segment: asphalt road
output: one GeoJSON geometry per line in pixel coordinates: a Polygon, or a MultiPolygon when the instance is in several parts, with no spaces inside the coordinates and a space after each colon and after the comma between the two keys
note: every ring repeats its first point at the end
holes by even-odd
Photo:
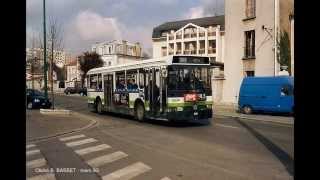
{"type": "MultiPolygon", "coordinates": [[[[76,168],[74,172],[55,173],[55,179],[63,180],[76,179],[111,179],[138,179],[142,180],[171,179],[201,180],[218,179],[226,179],[230,180],[237,179],[293,179],[294,139],[293,126],[289,126],[265,122],[240,120],[235,118],[214,117],[210,124],[172,124],[165,122],[150,121],[143,123],[135,122],[133,118],[111,114],[98,115],[90,111],[87,106],[86,97],[75,96],[55,95],[56,106],[82,113],[98,121],[98,124],[94,127],[77,133],[63,136],[74,138],[64,141],[61,137],[34,143],[35,147],[31,147],[28,151],[32,148],[41,151],[33,159],[45,159],[42,167],[53,168],[76,168]],[[90,167],[97,167],[96,173],[78,172],[90,169],[90,167]],[[76,152],[88,150],[94,151],[87,154],[77,154],[76,152]],[[97,150],[99,146],[104,150],[97,150]]],[[[28,176],[38,175],[30,166],[27,172],[28,176]]],[[[32,159],[28,155],[27,161],[32,159]]],[[[35,117],[31,114],[30,118],[35,117]]]]}

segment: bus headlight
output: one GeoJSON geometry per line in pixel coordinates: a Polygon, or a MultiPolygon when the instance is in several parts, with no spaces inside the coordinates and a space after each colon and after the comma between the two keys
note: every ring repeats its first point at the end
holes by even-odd
{"type": "Polygon", "coordinates": [[[177,107],[177,111],[183,111],[183,107],[177,107]]]}
{"type": "Polygon", "coordinates": [[[211,104],[207,104],[207,108],[210,109],[212,109],[212,105],[211,104]]]}
{"type": "Polygon", "coordinates": [[[36,98],[37,99],[34,99],[35,104],[36,103],[40,102],[40,100],[36,98]]]}

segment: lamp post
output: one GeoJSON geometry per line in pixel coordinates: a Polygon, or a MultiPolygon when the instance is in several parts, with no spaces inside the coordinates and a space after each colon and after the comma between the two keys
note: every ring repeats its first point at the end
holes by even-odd
{"type": "Polygon", "coordinates": [[[43,0],[43,24],[44,38],[44,42],[43,40],[44,46],[44,50],[43,48],[44,52],[44,87],[45,91],[44,93],[46,98],[48,98],[47,83],[47,67],[46,56],[47,58],[46,50],[47,52],[46,43],[46,19],[45,4],[45,0],[43,0]]]}

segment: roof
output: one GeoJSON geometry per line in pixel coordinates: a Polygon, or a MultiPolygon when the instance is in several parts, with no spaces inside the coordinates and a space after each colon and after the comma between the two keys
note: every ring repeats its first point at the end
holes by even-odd
{"type": "Polygon", "coordinates": [[[204,17],[202,18],[190,19],[178,21],[173,21],[164,23],[154,28],[153,31],[152,38],[160,38],[163,31],[173,30],[177,30],[181,28],[189,23],[191,23],[199,26],[204,27],[212,25],[219,25],[221,26],[221,30],[224,30],[225,20],[225,16],[223,15],[221,15],[219,16],[204,17]]]}
{"type": "Polygon", "coordinates": [[[245,77],[243,80],[243,84],[293,84],[294,82],[293,77],[291,76],[263,76],[257,77],[258,76],[254,77],[245,77]]]}
{"type": "MultiPolygon", "coordinates": [[[[101,67],[92,69],[87,72],[88,76],[89,74],[104,73],[108,73],[116,71],[120,71],[134,69],[143,67],[144,68],[148,68],[158,66],[163,66],[170,65],[172,64],[172,60],[174,55],[169,55],[171,56],[167,56],[156,58],[139,61],[128,63],[110,66],[101,67]]],[[[193,56],[198,57],[200,56],[192,55],[177,55],[180,56],[193,56]]],[[[188,64],[191,65],[203,65],[205,66],[209,64],[188,64]]],[[[180,63],[178,64],[183,65],[185,65],[186,64],[180,63]]]]}

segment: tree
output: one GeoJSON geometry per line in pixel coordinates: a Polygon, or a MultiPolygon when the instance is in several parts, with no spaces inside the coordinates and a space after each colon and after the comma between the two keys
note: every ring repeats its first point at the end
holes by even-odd
{"type": "Polygon", "coordinates": [[[277,54],[277,59],[280,66],[287,66],[289,74],[291,74],[291,54],[290,43],[290,39],[288,33],[286,31],[282,31],[281,33],[280,31],[280,36],[279,41],[277,41],[278,46],[279,50],[277,54]]]}
{"type": "Polygon", "coordinates": [[[100,56],[100,55],[95,52],[84,52],[83,55],[79,56],[78,61],[79,59],[80,69],[82,71],[81,80],[81,84],[83,88],[85,78],[87,74],[87,72],[91,69],[99,67],[102,67],[104,63],[100,56]]]}
{"type": "MultiPolygon", "coordinates": [[[[62,51],[63,49],[63,36],[62,32],[61,25],[57,23],[57,20],[53,18],[51,18],[49,24],[49,35],[48,33],[49,38],[48,38],[51,44],[50,61],[49,72],[49,79],[51,83],[52,102],[52,107],[54,110],[54,102],[53,83],[53,71],[58,68],[53,60],[57,58],[54,56],[58,54],[54,53],[54,50],[58,51],[62,51]]],[[[56,71],[55,71],[56,73],[58,72],[56,71]]],[[[58,74],[57,75],[58,77],[58,74]]]]}

